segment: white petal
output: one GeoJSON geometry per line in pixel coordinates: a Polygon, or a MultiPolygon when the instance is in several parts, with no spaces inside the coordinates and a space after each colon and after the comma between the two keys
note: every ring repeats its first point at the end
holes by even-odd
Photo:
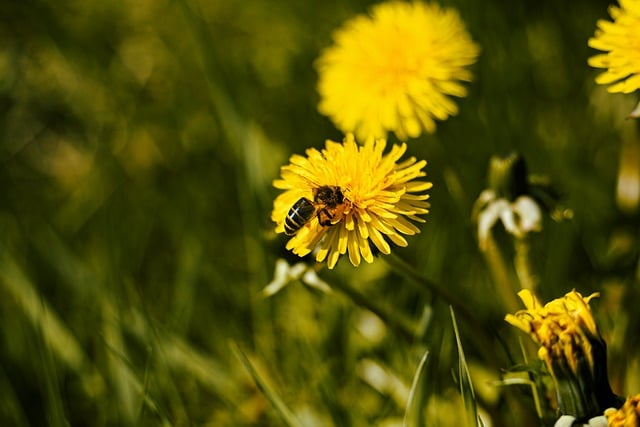
{"type": "Polygon", "coordinates": [[[504,209],[504,203],[499,203],[500,200],[493,202],[486,206],[486,208],[481,211],[478,216],[478,236],[479,244],[481,249],[485,248],[487,239],[490,231],[497,221],[501,214],[501,209],[504,209]]]}
{"type": "Polygon", "coordinates": [[[306,264],[302,263],[298,263],[291,267],[284,259],[278,259],[276,262],[274,276],[273,280],[266,286],[262,289],[261,294],[265,297],[269,297],[277,293],[291,282],[299,279],[307,268],[306,264]]]}
{"type": "Polygon", "coordinates": [[[302,281],[306,284],[321,291],[325,293],[331,293],[332,291],[331,287],[325,282],[317,275],[316,271],[310,268],[306,271],[302,277],[302,281]]]}
{"type": "Polygon", "coordinates": [[[588,425],[590,427],[607,427],[608,423],[607,418],[603,415],[602,415],[590,419],[588,425]]]}
{"type": "Polygon", "coordinates": [[[274,277],[272,281],[266,286],[262,289],[261,294],[265,297],[269,297],[273,295],[279,291],[283,288],[288,284],[288,273],[290,268],[288,263],[283,259],[277,259],[275,266],[274,277]]]}
{"type": "Polygon", "coordinates": [[[528,233],[532,231],[540,231],[542,227],[542,213],[540,208],[536,201],[530,197],[526,196],[522,196],[517,199],[513,205],[513,211],[518,215],[519,219],[518,229],[522,233],[528,233]]]}
{"type": "Polygon", "coordinates": [[[554,427],[572,427],[576,418],[572,416],[567,415],[563,415],[558,419],[554,425],[554,427]]]}
{"type": "Polygon", "coordinates": [[[516,223],[514,212],[511,205],[504,199],[500,199],[499,202],[503,202],[507,204],[507,206],[500,210],[500,217],[503,224],[506,230],[510,233],[518,237],[522,234],[520,229],[516,223]]]}

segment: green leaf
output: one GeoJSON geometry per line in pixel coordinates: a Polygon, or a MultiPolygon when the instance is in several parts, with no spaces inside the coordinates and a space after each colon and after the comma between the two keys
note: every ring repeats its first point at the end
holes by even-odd
{"type": "Polygon", "coordinates": [[[427,364],[429,353],[428,349],[423,355],[420,361],[414,376],[408,399],[403,422],[403,427],[421,427],[425,425],[424,420],[424,409],[426,405],[427,393],[425,393],[426,388],[425,387],[427,379],[427,364]]]}
{"type": "Polygon", "coordinates": [[[459,357],[459,361],[458,368],[459,372],[460,390],[465,408],[466,421],[465,425],[469,427],[481,427],[484,425],[478,417],[475,396],[471,379],[467,363],[465,357],[457,325],[453,308],[450,306],[450,311],[455,335],[456,339],[459,357]]]}
{"type": "Polygon", "coordinates": [[[231,342],[231,347],[236,356],[248,371],[258,387],[273,406],[276,411],[286,425],[290,427],[299,427],[303,425],[295,416],[277,393],[273,387],[265,377],[259,373],[254,364],[235,342],[231,342]]]}

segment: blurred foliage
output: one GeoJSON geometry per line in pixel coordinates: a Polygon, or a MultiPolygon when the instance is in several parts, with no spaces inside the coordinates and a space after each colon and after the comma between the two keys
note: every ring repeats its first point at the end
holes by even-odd
{"type": "MultiPolygon", "coordinates": [[[[355,269],[343,259],[334,271],[318,273],[335,291],[327,295],[296,282],[267,299],[259,291],[271,281],[276,260],[299,261],[284,250],[285,238],[275,235],[269,216],[275,191],[270,184],[290,155],[342,137],[316,110],[314,58],[330,41],[331,31],[354,14],[366,12],[371,1],[311,2],[251,0],[101,1],[5,2],[0,20],[0,237],[0,425],[278,425],[284,422],[273,398],[257,388],[261,377],[302,426],[401,425],[413,375],[427,349],[425,413],[438,425],[461,425],[443,413],[462,413],[456,376],[457,350],[446,302],[383,259],[355,269]]],[[[408,143],[410,155],[429,160],[428,175],[434,183],[431,212],[421,233],[393,253],[415,267],[415,272],[451,290],[471,309],[475,322],[457,313],[459,328],[482,416],[498,426],[539,424],[530,388],[487,387],[503,370],[523,361],[516,334],[502,321],[506,308],[496,295],[494,281],[477,246],[470,208],[485,186],[489,157],[520,151],[532,173],[547,176],[563,196],[563,205],[573,210],[573,220],[556,223],[546,218],[543,232],[530,238],[530,255],[543,301],[575,288],[584,294],[599,290],[603,296],[592,304],[609,345],[613,391],[621,395],[639,391],[639,240],[638,187],[640,144],[636,122],[624,119],[638,101],[634,96],[612,95],[592,82],[597,72],[585,65],[596,20],[606,18],[607,2],[518,2],[454,0],[441,3],[457,8],[482,51],[468,97],[459,101],[460,114],[439,125],[437,133],[408,143]]],[[[498,229],[495,236],[513,281],[512,241],[498,229]]]]}

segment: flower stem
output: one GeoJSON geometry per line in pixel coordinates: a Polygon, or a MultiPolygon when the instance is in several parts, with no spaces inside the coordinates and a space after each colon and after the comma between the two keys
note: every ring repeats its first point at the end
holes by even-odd
{"type": "Polygon", "coordinates": [[[491,275],[495,283],[497,292],[500,296],[508,312],[516,312],[520,307],[519,301],[516,297],[516,290],[507,268],[502,254],[491,234],[489,232],[484,245],[480,248],[491,275]]]}
{"type": "Polygon", "coordinates": [[[521,289],[527,289],[535,292],[537,285],[537,279],[533,272],[530,257],[530,248],[529,241],[526,236],[524,237],[515,239],[515,251],[514,262],[516,273],[520,282],[521,289]]]}
{"type": "Polygon", "coordinates": [[[442,299],[445,302],[464,320],[470,325],[476,327],[477,333],[469,335],[469,339],[473,340],[478,349],[489,362],[500,364],[495,356],[495,351],[489,343],[496,341],[502,346],[508,359],[512,361],[513,359],[506,344],[496,331],[496,330],[490,327],[483,327],[484,323],[475,314],[460,298],[448,289],[422,276],[417,270],[404,260],[393,253],[383,257],[389,265],[398,273],[409,279],[408,282],[416,287],[419,291],[423,292],[427,291],[430,294],[442,299]]]}
{"type": "Polygon", "coordinates": [[[426,290],[445,301],[448,304],[452,306],[457,313],[469,319],[473,319],[474,317],[471,311],[462,300],[448,289],[422,276],[417,270],[404,260],[394,254],[389,254],[383,258],[395,271],[409,279],[409,283],[416,285],[418,289],[422,291],[426,290]]]}
{"type": "Polygon", "coordinates": [[[410,319],[403,316],[395,310],[392,310],[387,307],[364,295],[357,290],[347,285],[340,280],[336,279],[331,282],[331,286],[346,296],[357,305],[365,308],[372,312],[376,315],[394,330],[410,340],[416,339],[417,334],[417,328],[410,319]]]}

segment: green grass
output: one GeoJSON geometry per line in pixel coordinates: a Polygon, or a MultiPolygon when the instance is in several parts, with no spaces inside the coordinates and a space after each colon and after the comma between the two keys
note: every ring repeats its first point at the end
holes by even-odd
{"type": "MultiPolygon", "coordinates": [[[[545,216],[543,232],[530,236],[530,267],[538,280],[540,297],[547,302],[574,288],[584,294],[602,292],[591,304],[608,346],[612,387],[620,396],[639,392],[638,200],[624,203],[616,193],[622,159],[630,160],[632,174],[640,170],[638,123],[624,118],[637,102],[637,96],[610,95],[592,82],[597,72],[586,65],[596,20],[606,18],[606,2],[533,2],[468,1],[442,2],[457,8],[482,50],[467,97],[457,100],[461,113],[438,125],[437,133],[408,142],[408,155],[427,160],[432,208],[419,235],[408,238],[409,244],[356,269],[342,258],[334,270],[317,272],[334,290],[328,294],[295,281],[268,299],[260,291],[272,280],[276,260],[301,261],[285,250],[286,238],[274,233],[270,213],[276,191],[271,184],[290,155],[343,137],[318,111],[313,62],[338,25],[353,14],[365,12],[372,2],[327,2],[268,1],[70,2],[54,5],[36,0],[12,3],[0,19],[0,187],[0,425],[329,426],[410,425],[461,425],[463,421],[442,416],[452,409],[461,417],[469,400],[460,396],[473,386],[477,408],[497,426],[540,425],[535,404],[540,404],[547,420],[554,418],[545,396],[533,396],[526,381],[513,386],[495,385],[504,371],[525,362],[518,343],[522,335],[502,320],[510,304],[497,286],[517,283],[514,242],[498,227],[494,243],[503,260],[493,265],[479,251],[470,209],[485,185],[490,156],[521,152],[532,174],[548,176],[574,217],[558,223],[545,216]],[[452,327],[449,306],[456,312],[457,332],[452,327]],[[460,348],[466,361],[458,372],[460,348]]],[[[535,348],[527,344],[528,357],[535,360],[535,348]]]]}

